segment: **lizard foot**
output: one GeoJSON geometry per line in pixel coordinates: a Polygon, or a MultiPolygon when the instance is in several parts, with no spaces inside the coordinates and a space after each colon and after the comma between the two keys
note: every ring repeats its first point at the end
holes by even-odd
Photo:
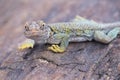
{"type": "Polygon", "coordinates": [[[53,45],[50,47],[48,47],[48,50],[50,50],[54,52],[58,52],[61,53],[65,51],[66,50],[62,48],[57,45],[53,45]]]}
{"type": "Polygon", "coordinates": [[[29,48],[33,48],[33,47],[35,43],[33,40],[27,39],[27,40],[23,42],[23,43],[18,46],[18,48],[19,50],[23,50],[29,48]]]}

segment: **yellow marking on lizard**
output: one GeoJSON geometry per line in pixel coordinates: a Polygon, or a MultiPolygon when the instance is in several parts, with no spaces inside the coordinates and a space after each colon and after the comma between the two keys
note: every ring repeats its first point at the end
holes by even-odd
{"type": "Polygon", "coordinates": [[[51,27],[54,32],[57,33],[59,31],[55,28],[57,27],[51,27]]]}
{"type": "Polygon", "coordinates": [[[76,32],[77,35],[79,35],[83,34],[83,31],[79,29],[77,29],[76,32]]]}
{"type": "Polygon", "coordinates": [[[19,50],[22,50],[28,48],[33,48],[33,44],[31,43],[25,43],[18,47],[19,50]]]}
{"type": "Polygon", "coordinates": [[[68,27],[63,26],[63,28],[65,32],[65,33],[69,34],[70,33],[70,29],[66,28],[68,27]]]}

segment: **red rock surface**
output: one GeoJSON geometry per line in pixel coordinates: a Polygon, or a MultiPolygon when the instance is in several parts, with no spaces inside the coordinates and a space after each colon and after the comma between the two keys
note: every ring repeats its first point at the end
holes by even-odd
{"type": "Polygon", "coordinates": [[[26,21],[41,20],[41,19],[45,21],[47,23],[57,22],[68,21],[74,18],[76,16],[74,15],[79,15],[89,19],[92,19],[99,22],[111,22],[120,21],[120,4],[119,6],[120,0],[58,0],[5,0],[0,0],[0,80],[93,80],[119,80],[120,78],[120,47],[119,45],[120,41],[119,37],[111,43],[109,45],[105,45],[100,43],[95,42],[71,43],[68,48],[66,52],[63,54],[55,54],[51,52],[46,49],[48,45],[36,45],[34,49],[30,49],[23,51],[18,51],[17,48],[18,44],[24,40],[25,38],[23,34],[24,25],[26,21]]]}

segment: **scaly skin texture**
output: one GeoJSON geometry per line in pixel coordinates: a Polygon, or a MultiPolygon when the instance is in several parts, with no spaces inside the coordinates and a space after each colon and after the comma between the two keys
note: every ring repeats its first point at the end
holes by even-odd
{"type": "Polygon", "coordinates": [[[89,41],[94,40],[98,41],[102,43],[109,43],[114,39],[115,39],[120,32],[120,22],[104,24],[102,23],[98,23],[94,21],[85,19],[79,16],[76,16],[76,18],[69,22],[57,23],[50,24],[46,24],[42,21],[38,21],[29,23],[26,23],[25,27],[25,31],[24,33],[25,35],[28,39],[20,45],[19,49],[24,49],[29,47],[33,47],[35,43],[48,43],[53,45],[49,47],[48,46],[48,50],[50,50],[54,52],[58,52],[61,53],[65,51],[70,41],[71,42],[76,42],[89,41]]]}

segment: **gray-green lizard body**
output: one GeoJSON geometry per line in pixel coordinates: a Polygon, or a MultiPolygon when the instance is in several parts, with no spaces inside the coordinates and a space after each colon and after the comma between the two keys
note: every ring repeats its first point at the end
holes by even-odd
{"type": "MultiPolygon", "coordinates": [[[[76,42],[89,41],[94,40],[104,43],[108,43],[110,42],[117,37],[117,36],[120,32],[120,22],[112,23],[107,24],[97,23],[93,21],[84,19],[78,16],[74,20],[70,22],[56,23],[50,24],[46,24],[42,21],[34,22],[25,25],[25,36],[28,38],[32,39],[33,42],[33,40],[37,43],[49,43],[53,45],[47,49],[54,51],[52,52],[64,52],[66,49],[70,41],[71,42],[76,42]]],[[[26,44],[22,44],[20,48],[21,49],[23,49],[27,47],[31,47],[28,45],[26,47],[26,44]]]]}

